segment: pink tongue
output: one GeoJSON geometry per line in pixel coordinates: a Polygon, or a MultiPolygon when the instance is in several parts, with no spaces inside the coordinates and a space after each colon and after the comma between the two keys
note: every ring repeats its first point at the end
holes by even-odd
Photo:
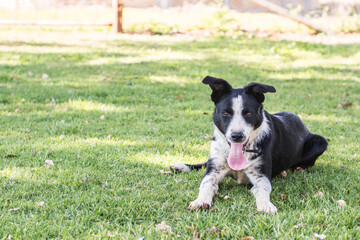
{"type": "Polygon", "coordinates": [[[230,151],[228,159],[228,164],[231,169],[236,170],[240,170],[244,168],[246,164],[246,159],[243,153],[243,144],[237,143],[231,143],[230,151]]]}

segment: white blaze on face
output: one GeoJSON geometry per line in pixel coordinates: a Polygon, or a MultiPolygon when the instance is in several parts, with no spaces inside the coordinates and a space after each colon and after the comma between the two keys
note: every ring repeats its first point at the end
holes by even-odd
{"type": "Polygon", "coordinates": [[[233,115],[229,125],[226,131],[226,137],[230,145],[230,149],[229,156],[227,162],[230,168],[237,171],[245,168],[246,164],[246,158],[243,152],[243,145],[249,138],[252,129],[251,125],[246,122],[242,114],[243,108],[243,103],[242,98],[240,95],[232,99],[232,103],[233,115]],[[236,143],[232,142],[231,137],[231,133],[237,133],[240,132],[244,134],[245,138],[244,142],[240,143],[236,143]]]}
{"type": "Polygon", "coordinates": [[[246,122],[242,114],[243,108],[243,100],[242,98],[239,94],[238,96],[232,99],[232,103],[233,115],[232,119],[226,131],[226,137],[230,143],[231,141],[231,134],[237,132],[241,132],[244,134],[246,141],[249,137],[252,129],[252,127],[250,124],[246,122]]]}

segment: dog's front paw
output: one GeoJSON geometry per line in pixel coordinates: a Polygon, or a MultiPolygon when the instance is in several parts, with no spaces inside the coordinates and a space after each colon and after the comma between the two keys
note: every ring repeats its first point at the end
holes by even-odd
{"type": "Polygon", "coordinates": [[[195,199],[197,200],[191,202],[188,207],[189,210],[207,209],[210,209],[212,202],[207,200],[203,200],[198,198],[199,199],[195,199]]]}
{"type": "Polygon", "coordinates": [[[257,202],[257,210],[260,212],[273,213],[277,212],[277,208],[269,201],[259,201],[261,202],[257,202]]]}
{"type": "Polygon", "coordinates": [[[176,164],[172,164],[170,167],[170,169],[174,172],[189,172],[191,171],[190,167],[185,164],[181,163],[174,163],[176,164]]]}

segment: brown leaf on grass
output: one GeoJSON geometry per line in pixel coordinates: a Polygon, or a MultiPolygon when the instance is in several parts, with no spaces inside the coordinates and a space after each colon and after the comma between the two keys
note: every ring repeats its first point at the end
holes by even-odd
{"type": "Polygon", "coordinates": [[[312,196],[315,198],[319,198],[320,196],[320,198],[323,197],[324,197],[324,193],[320,191],[318,192],[314,192],[316,193],[312,196]]]}
{"type": "Polygon", "coordinates": [[[178,97],[176,98],[181,99],[182,97],[182,95],[180,94],[176,96],[178,97]]]}
{"type": "Polygon", "coordinates": [[[281,199],[284,200],[288,197],[287,196],[286,194],[281,194],[281,199]]]}
{"type": "Polygon", "coordinates": [[[47,168],[51,167],[54,167],[54,162],[51,160],[47,159],[46,161],[45,159],[45,167],[49,167],[47,168]]]}
{"type": "Polygon", "coordinates": [[[206,228],[206,232],[207,231],[212,233],[221,234],[221,230],[220,230],[215,226],[211,227],[213,228],[206,228]]]}
{"type": "Polygon", "coordinates": [[[17,113],[21,113],[21,110],[17,108],[17,110],[16,108],[14,112],[17,113]]]}
{"type": "Polygon", "coordinates": [[[12,154],[8,154],[10,155],[6,155],[5,158],[16,158],[19,156],[12,154]]]}
{"type": "Polygon", "coordinates": [[[185,225],[185,228],[191,230],[194,228],[187,225],[185,225]]]}
{"type": "Polygon", "coordinates": [[[293,171],[297,172],[301,172],[300,173],[304,172],[304,169],[300,167],[298,167],[293,171]]]}
{"type": "Polygon", "coordinates": [[[14,80],[19,80],[20,79],[19,76],[15,75],[11,75],[13,81],[14,80]]]}
{"type": "Polygon", "coordinates": [[[166,222],[162,221],[161,223],[156,225],[155,228],[155,230],[159,231],[163,233],[167,232],[171,232],[171,227],[168,225],[164,223],[166,222]]]}
{"type": "Polygon", "coordinates": [[[163,175],[168,174],[173,174],[171,173],[173,172],[169,171],[160,170],[159,173],[161,174],[165,174],[163,175]]]}
{"type": "Polygon", "coordinates": [[[252,236],[245,236],[247,237],[242,237],[241,240],[254,240],[254,237],[252,236]]]}
{"type": "Polygon", "coordinates": [[[44,201],[40,201],[35,203],[37,204],[37,205],[41,207],[45,207],[44,203],[45,205],[44,201]]]}
{"type": "Polygon", "coordinates": [[[90,179],[89,179],[87,174],[85,173],[84,172],[83,178],[81,182],[85,185],[87,181],[88,182],[99,180],[99,177],[94,178],[90,179]]]}
{"type": "Polygon", "coordinates": [[[322,234],[320,234],[314,233],[313,235],[315,238],[324,239],[326,238],[326,235],[322,234]]]}
{"type": "Polygon", "coordinates": [[[308,192],[306,190],[302,190],[298,192],[302,195],[304,195],[308,192]]]}
{"type": "Polygon", "coordinates": [[[21,208],[14,208],[12,209],[7,210],[10,212],[19,210],[21,208]]]}
{"type": "Polygon", "coordinates": [[[201,239],[197,236],[198,234],[198,230],[195,230],[193,234],[193,240],[199,240],[201,239]]]}
{"type": "Polygon", "coordinates": [[[294,229],[298,229],[304,225],[305,224],[301,223],[296,225],[295,224],[294,229]]]}
{"type": "Polygon", "coordinates": [[[305,96],[306,99],[310,99],[312,95],[310,94],[309,94],[305,96]]]}
{"type": "Polygon", "coordinates": [[[338,208],[342,208],[348,205],[346,203],[345,201],[341,199],[342,200],[338,200],[337,203],[338,208]]]}
{"type": "Polygon", "coordinates": [[[347,100],[344,100],[336,106],[339,108],[345,108],[350,107],[354,104],[353,103],[347,100]]]}
{"type": "Polygon", "coordinates": [[[215,138],[211,135],[207,134],[205,134],[204,138],[205,138],[213,140],[215,138]]]}
{"type": "Polygon", "coordinates": [[[286,171],[282,171],[278,176],[278,177],[285,178],[287,175],[286,171]]]}

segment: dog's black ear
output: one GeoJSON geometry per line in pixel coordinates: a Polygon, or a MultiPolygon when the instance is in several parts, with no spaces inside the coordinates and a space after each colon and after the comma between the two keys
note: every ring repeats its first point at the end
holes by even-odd
{"type": "Polygon", "coordinates": [[[227,94],[231,93],[232,87],[226,80],[221,79],[209,76],[206,76],[201,82],[210,86],[213,92],[212,91],[211,98],[214,103],[215,103],[219,101],[221,97],[227,94]]]}
{"type": "Polygon", "coordinates": [[[253,95],[260,103],[264,102],[265,98],[264,93],[271,92],[273,93],[276,92],[276,89],[272,86],[259,83],[256,83],[252,82],[244,87],[245,93],[253,95]]]}

